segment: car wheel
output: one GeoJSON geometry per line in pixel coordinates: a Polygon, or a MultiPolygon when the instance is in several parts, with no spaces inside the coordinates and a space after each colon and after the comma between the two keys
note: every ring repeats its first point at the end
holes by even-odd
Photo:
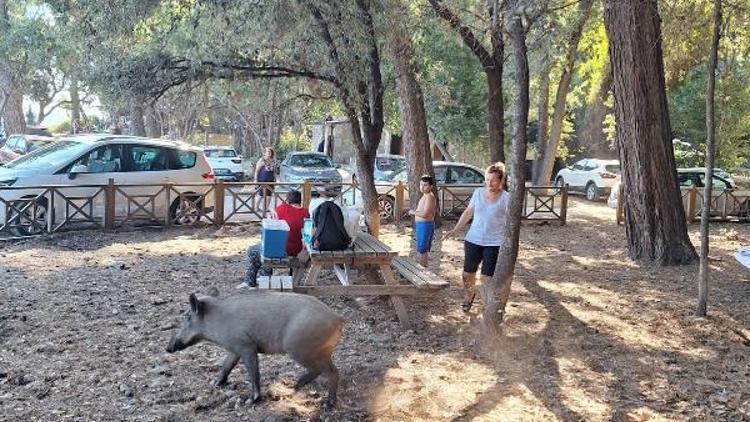
{"type": "Polygon", "coordinates": [[[598,189],[595,183],[591,182],[589,182],[586,187],[586,199],[590,201],[597,201],[600,199],[598,189]]]}
{"type": "MultiPolygon", "coordinates": [[[[11,210],[9,222],[13,227],[12,232],[19,236],[31,236],[40,234],[46,232],[47,222],[47,201],[44,197],[36,200],[25,209],[22,213],[18,213],[15,209],[11,210]]],[[[13,204],[19,208],[24,208],[23,201],[18,201],[22,204],[13,204]]]]}
{"type": "Polygon", "coordinates": [[[394,217],[395,207],[395,201],[393,197],[387,196],[380,196],[378,200],[378,206],[381,220],[389,220],[394,217]]]}
{"type": "MultiPolygon", "coordinates": [[[[197,223],[201,219],[201,215],[199,209],[196,209],[196,205],[193,205],[198,197],[192,196],[187,196],[184,201],[184,205],[181,206],[181,198],[175,199],[170,208],[170,217],[173,224],[178,225],[188,225],[197,223]]],[[[202,200],[197,202],[197,207],[203,208],[202,200]]]]}

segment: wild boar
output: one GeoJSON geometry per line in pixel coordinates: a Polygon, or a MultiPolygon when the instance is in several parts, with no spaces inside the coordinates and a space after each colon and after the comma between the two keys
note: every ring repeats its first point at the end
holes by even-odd
{"type": "Polygon", "coordinates": [[[218,386],[226,384],[228,376],[241,358],[244,364],[253,389],[252,402],[258,402],[261,397],[258,353],[270,354],[285,353],[308,370],[295,384],[296,391],[322,374],[327,378],[328,395],[326,405],[335,405],[338,383],[338,372],[332,361],[332,352],[340,340],[343,323],[343,318],[314,297],[299,294],[261,291],[256,291],[224,298],[191,294],[189,298],[190,308],[185,314],[181,326],[169,342],[166,351],[172,353],[184,349],[204,340],[220,345],[229,352],[217,377],[212,383],[218,386]]]}

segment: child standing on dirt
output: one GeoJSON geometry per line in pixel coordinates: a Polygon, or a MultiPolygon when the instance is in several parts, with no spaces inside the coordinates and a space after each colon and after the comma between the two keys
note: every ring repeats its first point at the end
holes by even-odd
{"type": "Polygon", "coordinates": [[[420,179],[420,191],[423,195],[420,199],[416,210],[409,210],[409,214],[415,216],[414,230],[416,239],[416,247],[419,257],[418,261],[424,267],[428,267],[428,253],[431,248],[434,232],[434,217],[436,209],[436,198],[433,192],[434,180],[430,175],[423,175],[420,179]]]}

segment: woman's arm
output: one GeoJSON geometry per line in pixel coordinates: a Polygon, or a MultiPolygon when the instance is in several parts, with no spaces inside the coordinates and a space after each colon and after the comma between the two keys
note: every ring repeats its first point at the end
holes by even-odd
{"type": "Polygon", "coordinates": [[[263,164],[263,160],[261,159],[260,158],[256,164],[255,171],[255,180],[257,183],[259,175],[259,174],[263,164]]]}
{"type": "Polygon", "coordinates": [[[469,220],[473,217],[474,209],[473,205],[469,205],[462,214],[457,223],[452,230],[448,231],[445,235],[446,238],[450,238],[456,236],[460,230],[462,230],[469,220]]]}

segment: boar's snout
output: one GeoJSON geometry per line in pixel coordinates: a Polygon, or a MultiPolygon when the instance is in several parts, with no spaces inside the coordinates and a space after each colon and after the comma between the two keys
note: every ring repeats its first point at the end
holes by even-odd
{"type": "Polygon", "coordinates": [[[170,341],[165,350],[169,353],[173,353],[184,349],[186,347],[175,337],[173,337],[170,341]]]}

